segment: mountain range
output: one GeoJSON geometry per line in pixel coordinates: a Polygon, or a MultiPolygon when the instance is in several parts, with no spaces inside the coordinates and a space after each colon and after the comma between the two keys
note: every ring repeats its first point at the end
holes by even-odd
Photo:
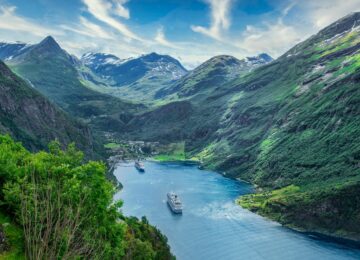
{"type": "Polygon", "coordinates": [[[129,113],[142,105],[134,105],[130,102],[126,102],[106,94],[100,93],[89,88],[83,84],[79,77],[79,73],[77,67],[80,62],[77,58],[69,54],[59,46],[57,42],[50,36],[37,44],[28,46],[25,51],[21,51],[17,56],[15,53],[8,53],[10,56],[4,59],[7,64],[14,72],[22,77],[41,93],[59,106],[68,113],[99,129],[120,128],[124,126],[124,120],[126,121],[129,113]]]}
{"type": "MultiPolygon", "coordinates": [[[[177,60],[169,56],[153,53],[134,58],[124,60],[110,54],[86,53],[79,59],[63,50],[52,37],[48,37],[38,44],[28,45],[20,43],[0,44],[0,57],[23,81],[12,75],[8,80],[18,82],[28,90],[34,88],[56,105],[75,118],[89,124],[95,136],[104,138],[108,132],[124,140],[159,141],[164,144],[184,142],[187,158],[199,161],[205,167],[222,172],[225,176],[247,180],[259,186],[258,193],[240,198],[238,202],[244,207],[296,228],[360,241],[360,152],[359,148],[360,138],[360,13],[352,13],[327,27],[294,47],[275,60],[266,54],[240,60],[229,55],[215,56],[191,71],[187,71],[177,60]]],[[[20,140],[26,140],[25,135],[18,134],[21,124],[14,121],[19,127],[9,131],[20,140]]],[[[11,104],[27,104],[24,100],[16,99],[17,94],[12,94],[11,104]]],[[[3,64],[3,75],[11,73],[3,64]]],[[[38,122],[37,117],[22,113],[38,122]]]]}

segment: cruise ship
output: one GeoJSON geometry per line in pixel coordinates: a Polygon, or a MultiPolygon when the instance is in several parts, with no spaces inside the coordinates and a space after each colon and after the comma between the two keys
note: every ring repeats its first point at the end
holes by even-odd
{"type": "Polygon", "coordinates": [[[135,161],[135,167],[138,171],[143,172],[145,171],[144,165],[139,161],[135,161]]]}
{"type": "Polygon", "coordinates": [[[179,198],[175,193],[171,192],[167,194],[167,202],[173,212],[177,214],[182,214],[182,204],[179,198]]]}

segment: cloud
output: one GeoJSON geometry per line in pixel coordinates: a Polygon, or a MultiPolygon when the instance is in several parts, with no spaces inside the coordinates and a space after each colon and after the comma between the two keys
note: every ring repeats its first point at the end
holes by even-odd
{"type": "Polygon", "coordinates": [[[128,19],[130,18],[130,14],[129,9],[125,8],[123,5],[127,2],[129,1],[127,0],[117,0],[119,1],[114,3],[115,5],[115,11],[114,9],[115,14],[121,17],[128,19]]]}
{"type": "Polygon", "coordinates": [[[105,30],[100,26],[89,21],[85,18],[84,17],[80,17],[80,22],[86,31],[92,34],[92,36],[100,37],[106,39],[112,39],[112,36],[105,30]]]}
{"type": "Polygon", "coordinates": [[[43,37],[50,34],[53,35],[61,35],[62,32],[47,27],[34,22],[29,19],[19,16],[15,12],[17,7],[13,6],[0,6],[0,29],[11,30],[9,31],[25,32],[32,35],[39,36],[43,37]]]}
{"type": "Polygon", "coordinates": [[[254,26],[248,25],[245,32],[243,34],[241,39],[237,44],[238,46],[244,49],[249,53],[254,54],[261,52],[266,52],[273,56],[278,56],[284,52],[284,51],[300,41],[302,36],[294,27],[287,25],[280,19],[275,23],[266,23],[262,26],[254,26]]]}
{"type": "Polygon", "coordinates": [[[164,28],[161,26],[162,27],[158,28],[155,38],[155,42],[163,46],[175,49],[180,49],[180,47],[173,43],[168,40],[165,36],[164,32],[164,28]]]}
{"type": "Polygon", "coordinates": [[[325,0],[319,0],[315,1],[306,1],[303,5],[304,11],[307,15],[309,19],[317,29],[321,29],[331,23],[352,12],[360,11],[360,4],[359,0],[331,0],[333,1],[325,0]]]}
{"type": "Polygon", "coordinates": [[[209,28],[204,27],[200,26],[196,26],[192,25],[191,28],[194,32],[197,32],[220,41],[222,40],[222,32],[223,30],[227,30],[230,26],[230,17],[229,12],[233,1],[231,0],[206,0],[206,2],[210,5],[211,13],[211,24],[209,28]]]}
{"type": "Polygon", "coordinates": [[[80,19],[80,25],[82,26],[71,26],[63,24],[64,25],[60,25],[60,28],[77,33],[83,35],[93,38],[113,39],[112,35],[106,31],[100,26],[89,21],[85,18],[80,16],[79,21],[80,19]]]}
{"type": "Polygon", "coordinates": [[[120,32],[124,36],[129,39],[133,40],[144,41],[141,37],[138,36],[134,33],[125,25],[114,18],[114,16],[121,17],[129,20],[130,15],[129,10],[122,5],[128,1],[121,0],[114,0],[110,1],[100,0],[83,0],[83,3],[87,6],[87,10],[97,19],[105,23],[120,32]]]}

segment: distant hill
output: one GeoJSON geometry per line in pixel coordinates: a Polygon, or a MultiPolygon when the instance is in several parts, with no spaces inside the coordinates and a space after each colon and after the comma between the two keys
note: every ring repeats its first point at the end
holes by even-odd
{"type": "Polygon", "coordinates": [[[68,116],[39,93],[23,80],[11,72],[11,71],[4,63],[0,61],[0,132],[9,134],[25,145],[29,149],[34,150],[38,150],[46,148],[49,142],[56,139],[64,145],[74,142],[90,156],[94,153],[93,148],[93,140],[89,128],[85,125],[73,119],[68,116]]]}
{"type": "Polygon", "coordinates": [[[186,74],[187,70],[183,67],[179,61],[167,55],[161,55],[154,53],[143,55],[137,58],[132,58],[123,60],[111,54],[95,53],[86,53],[81,58],[83,65],[90,69],[90,73],[84,69],[80,69],[82,77],[88,82],[88,85],[93,87],[97,90],[116,96],[137,101],[148,101],[152,99],[155,92],[161,88],[180,78],[186,74]]]}
{"type": "Polygon", "coordinates": [[[224,55],[214,57],[205,62],[183,77],[172,84],[157,91],[155,97],[158,99],[168,99],[170,96],[172,99],[181,98],[188,98],[197,95],[209,95],[213,92],[216,92],[220,86],[241,75],[245,74],[262,65],[265,65],[273,60],[268,54],[261,54],[258,56],[245,58],[247,59],[240,60],[232,56],[224,55]]]}

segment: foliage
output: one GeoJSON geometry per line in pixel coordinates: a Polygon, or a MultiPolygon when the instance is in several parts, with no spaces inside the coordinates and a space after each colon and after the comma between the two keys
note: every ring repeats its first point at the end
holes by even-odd
{"type": "Polygon", "coordinates": [[[111,142],[112,143],[108,143],[104,145],[105,148],[110,149],[116,149],[121,147],[121,145],[117,143],[111,142]]]}
{"type": "MultiPolygon", "coordinates": [[[[28,259],[72,259],[76,258],[85,259],[118,259],[124,257],[125,252],[130,245],[126,238],[126,234],[133,223],[124,218],[119,210],[122,205],[121,201],[113,202],[115,188],[105,177],[105,164],[92,161],[83,164],[83,153],[77,150],[74,145],[69,145],[64,152],[58,142],[52,142],[49,146],[49,152],[30,153],[19,144],[14,142],[9,136],[0,136],[0,175],[2,207],[9,214],[15,216],[16,221],[23,229],[25,253],[28,259]]],[[[162,239],[156,242],[153,237],[139,235],[137,238],[150,245],[151,252],[155,255],[167,253],[171,257],[169,248],[166,244],[166,239],[158,231],[157,236],[162,239]],[[154,248],[152,243],[159,247],[154,248]],[[156,250],[161,248],[161,253],[156,250]]],[[[142,222],[138,225],[144,232],[154,229],[147,223],[142,222]]],[[[142,247],[135,247],[134,254],[142,255],[142,247]]]]}
{"type": "Polygon", "coordinates": [[[358,210],[360,206],[360,195],[358,191],[360,187],[360,180],[328,185],[323,185],[319,184],[315,185],[310,184],[302,187],[291,185],[280,189],[269,191],[263,191],[256,194],[241,196],[237,201],[241,206],[264,216],[269,217],[283,224],[303,230],[318,232],[334,236],[344,237],[356,240],[360,239],[360,231],[359,227],[360,215],[358,210]]]}
{"type": "Polygon", "coordinates": [[[167,145],[163,148],[160,150],[160,154],[155,156],[154,157],[155,160],[162,161],[182,161],[186,160],[185,151],[185,143],[183,142],[179,143],[172,143],[167,145]]]}
{"type": "Polygon", "coordinates": [[[0,259],[16,260],[20,260],[25,259],[24,250],[23,232],[21,228],[15,223],[13,222],[9,216],[2,212],[0,212],[0,224],[5,235],[5,241],[6,245],[8,248],[2,252],[0,252],[0,259]]]}
{"type": "Polygon", "coordinates": [[[132,259],[141,260],[154,259],[158,260],[167,259],[175,259],[175,257],[170,254],[169,247],[167,244],[167,238],[161,234],[161,232],[156,228],[150,225],[146,217],[142,217],[141,221],[134,217],[126,218],[127,227],[126,236],[127,245],[124,259],[132,259]]]}

